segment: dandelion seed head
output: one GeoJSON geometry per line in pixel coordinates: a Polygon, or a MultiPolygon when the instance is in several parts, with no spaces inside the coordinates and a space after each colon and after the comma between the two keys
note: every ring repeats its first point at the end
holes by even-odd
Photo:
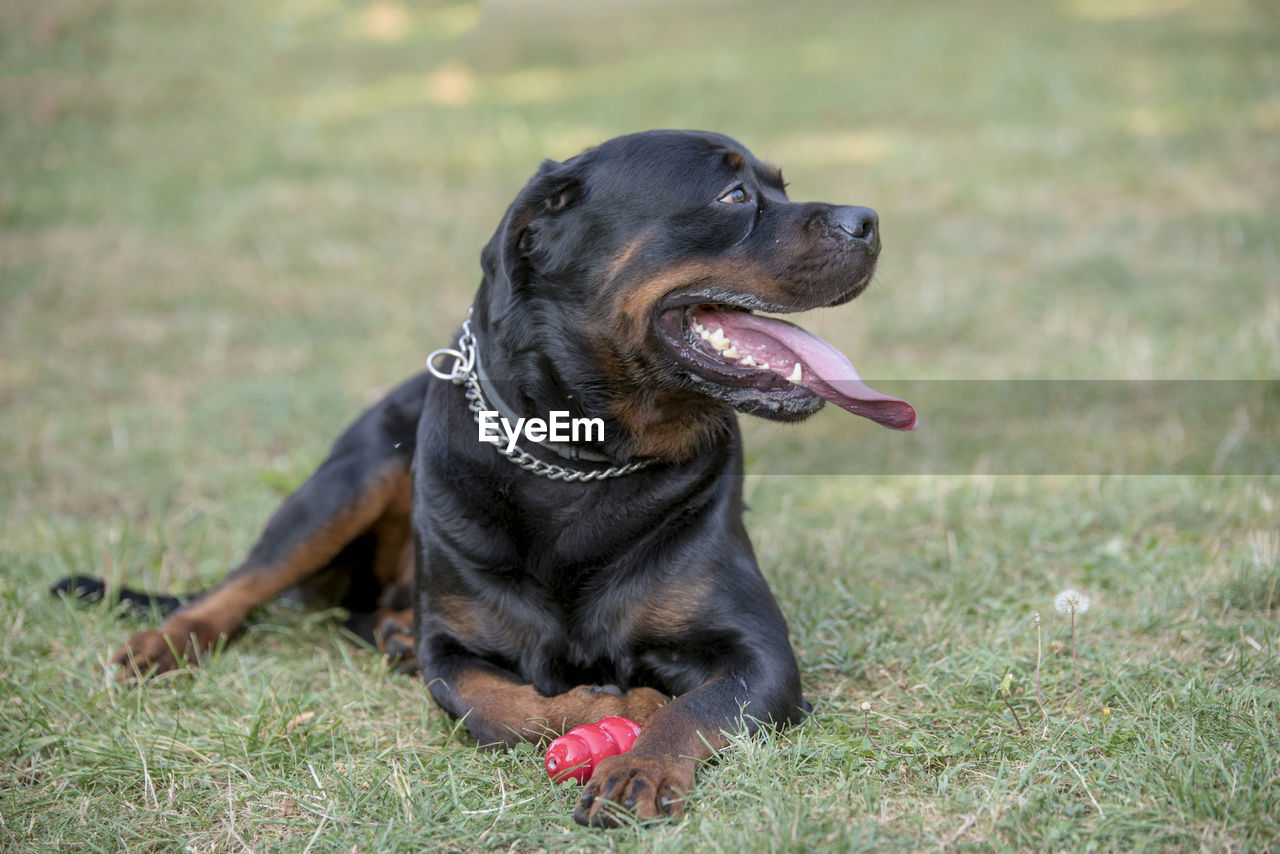
{"type": "Polygon", "coordinates": [[[1059,613],[1066,614],[1076,613],[1081,614],[1087,612],[1090,604],[1089,598],[1078,590],[1072,589],[1067,589],[1058,594],[1054,601],[1054,607],[1059,613]]]}
{"type": "Polygon", "coordinates": [[[1034,624],[1039,626],[1041,622],[1041,617],[1039,612],[1034,612],[1033,617],[1034,615],[1034,624]]]}
{"type": "Polygon", "coordinates": [[[865,713],[870,712],[871,708],[871,702],[863,701],[860,706],[860,710],[865,713]]]}

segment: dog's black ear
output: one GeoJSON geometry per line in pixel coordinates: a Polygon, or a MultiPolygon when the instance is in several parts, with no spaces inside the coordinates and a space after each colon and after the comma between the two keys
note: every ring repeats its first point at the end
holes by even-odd
{"type": "Polygon", "coordinates": [[[485,279],[482,287],[500,298],[513,295],[530,271],[529,261],[536,248],[536,238],[540,223],[565,211],[581,201],[585,194],[584,186],[574,167],[547,159],[508,209],[501,224],[483,251],[481,260],[485,279]]]}
{"type": "Polygon", "coordinates": [[[557,215],[576,204],[583,196],[583,187],[578,179],[565,176],[548,186],[540,187],[532,201],[533,215],[523,226],[515,237],[516,254],[518,263],[529,263],[538,252],[538,239],[544,228],[557,215]]]}
{"type": "Polygon", "coordinates": [[[559,213],[577,202],[583,197],[583,190],[581,182],[575,178],[566,178],[563,184],[551,195],[546,198],[544,204],[545,211],[549,213],[559,213]]]}

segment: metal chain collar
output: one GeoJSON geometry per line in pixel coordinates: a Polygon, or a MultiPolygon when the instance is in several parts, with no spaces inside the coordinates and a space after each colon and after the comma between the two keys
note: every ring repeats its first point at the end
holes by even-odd
{"type": "MultiPolygon", "coordinates": [[[[480,424],[480,412],[488,409],[475,368],[476,364],[477,338],[471,328],[470,311],[467,320],[463,323],[457,349],[443,348],[433,351],[426,359],[427,369],[437,378],[463,387],[475,423],[480,424]],[[439,357],[451,357],[455,362],[447,373],[434,365],[439,357]]],[[[619,477],[638,471],[651,465],[651,461],[640,461],[599,470],[585,471],[544,462],[514,444],[509,448],[494,443],[494,450],[517,466],[536,475],[566,482],[586,482],[619,477]]]]}

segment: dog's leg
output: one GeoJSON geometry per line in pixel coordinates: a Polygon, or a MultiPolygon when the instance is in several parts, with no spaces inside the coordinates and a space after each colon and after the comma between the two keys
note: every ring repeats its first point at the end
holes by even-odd
{"type": "Polygon", "coordinates": [[[624,716],[643,726],[669,698],[652,689],[641,687],[623,693],[598,686],[579,686],[559,695],[545,696],[531,685],[521,682],[514,674],[478,659],[459,655],[433,662],[430,673],[424,671],[424,678],[433,697],[445,710],[464,721],[477,743],[483,746],[512,746],[521,741],[537,741],[562,734],[571,728],[613,715],[624,716]]]}
{"type": "Polygon", "coordinates": [[[330,456],[297,491],[287,498],[272,517],[247,559],[216,587],[171,614],[157,630],[137,633],[115,656],[119,680],[171,670],[233,634],[253,607],[264,603],[330,565],[357,538],[368,534],[376,541],[370,566],[351,567],[345,571],[378,577],[361,580],[381,588],[393,585],[409,554],[408,518],[411,482],[410,471],[416,426],[430,374],[423,374],[399,387],[357,420],[335,443],[330,456]]]}
{"type": "Polygon", "coordinates": [[[193,662],[199,653],[209,650],[220,638],[232,635],[253,607],[263,604],[326,566],[346,545],[370,528],[401,492],[408,494],[408,462],[386,466],[380,471],[365,471],[362,460],[330,459],[302,487],[281,505],[247,559],[216,587],[167,617],[158,630],[137,633],[115,656],[114,663],[121,666],[118,679],[163,672],[177,667],[180,661],[193,662]]]}

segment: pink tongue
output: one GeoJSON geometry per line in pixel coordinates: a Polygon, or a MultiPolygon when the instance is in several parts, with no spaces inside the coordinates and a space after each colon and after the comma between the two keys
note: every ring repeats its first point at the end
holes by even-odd
{"type": "Polygon", "coordinates": [[[715,311],[701,307],[696,313],[696,319],[711,331],[721,327],[740,353],[752,355],[758,363],[768,362],[774,371],[786,375],[798,360],[801,366],[801,382],[825,399],[853,413],[870,419],[888,428],[899,430],[914,430],[918,423],[914,408],[906,401],[877,392],[862,382],[851,362],[830,343],[789,322],[739,311],[715,311]]]}

